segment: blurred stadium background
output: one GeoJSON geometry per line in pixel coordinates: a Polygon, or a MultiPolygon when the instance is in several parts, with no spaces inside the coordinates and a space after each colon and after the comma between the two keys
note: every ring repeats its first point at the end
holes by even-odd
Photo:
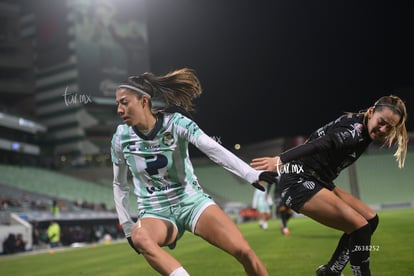
{"type": "MultiPolygon", "coordinates": [[[[113,98],[116,85],[128,76],[139,72],[150,71],[151,52],[148,45],[145,8],[130,10],[128,5],[113,5],[111,1],[36,1],[0,1],[0,209],[0,241],[4,240],[10,232],[21,233],[27,242],[26,250],[48,248],[44,237],[47,226],[52,219],[57,220],[62,226],[62,244],[66,246],[99,241],[108,233],[113,239],[123,237],[117,221],[112,196],[112,170],[110,158],[110,139],[118,121],[113,98]],[[52,214],[51,209],[54,200],[59,205],[60,214],[52,214]],[[35,231],[40,235],[32,239],[35,231]]],[[[414,142],[414,136],[411,132],[406,169],[399,170],[389,150],[371,147],[355,166],[344,172],[336,183],[350,191],[375,208],[413,207],[414,195],[414,169],[412,153],[414,142]]],[[[191,148],[194,158],[195,169],[201,184],[231,216],[238,216],[240,209],[250,206],[253,193],[252,186],[199,155],[195,148],[191,148]]],[[[284,136],[243,144],[241,148],[229,148],[248,163],[253,157],[273,155],[303,142],[306,136],[284,136]]],[[[136,209],[131,196],[131,210],[136,209]]]]}

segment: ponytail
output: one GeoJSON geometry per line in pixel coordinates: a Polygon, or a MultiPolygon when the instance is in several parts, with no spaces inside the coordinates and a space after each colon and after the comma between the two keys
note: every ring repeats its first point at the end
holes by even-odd
{"type": "Polygon", "coordinates": [[[192,101],[201,95],[202,91],[200,82],[193,70],[187,68],[183,68],[168,73],[164,75],[155,75],[152,73],[145,73],[139,76],[130,76],[127,81],[118,87],[124,87],[131,86],[137,89],[130,89],[133,91],[138,92],[138,94],[148,96],[151,100],[151,108],[153,113],[174,109],[183,111],[183,113],[188,113],[195,110],[192,101]]]}

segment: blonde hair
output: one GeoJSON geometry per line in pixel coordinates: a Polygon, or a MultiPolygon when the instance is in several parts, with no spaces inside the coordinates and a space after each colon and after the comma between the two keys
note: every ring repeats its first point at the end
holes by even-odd
{"type": "MultiPolygon", "coordinates": [[[[407,132],[405,124],[407,117],[407,112],[405,104],[399,97],[394,95],[384,96],[375,102],[373,108],[373,112],[380,111],[385,107],[389,108],[391,110],[396,114],[400,116],[400,120],[396,126],[392,130],[384,142],[384,144],[391,148],[397,142],[397,149],[394,155],[398,164],[398,168],[403,168],[405,162],[407,150],[408,138],[407,132]]],[[[365,117],[367,117],[368,109],[365,113],[365,117]]]]}
{"type": "Polygon", "coordinates": [[[186,68],[182,68],[168,73],[164,75],[157,75],[147,72],[141,75],[129,77],[127,81],[122,83],[120,87],[132,86],[130,90],[137,92],[140,96],[145,95],[150,96],[153,114],[154,113],[165,110],[173,106],[175,106],[186,112],[195,111],[192,100],[200,96],[202,92],[201,85],[199,80],[192,69],[186,68]]]}

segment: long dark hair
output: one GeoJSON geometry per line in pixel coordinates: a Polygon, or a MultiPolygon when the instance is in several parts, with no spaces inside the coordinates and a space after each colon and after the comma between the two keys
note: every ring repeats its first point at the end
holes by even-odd
{"type": "Polygon", "coordinates": [[[149,97],[151,101],[151,109],[154,114],[161,111],[168,112],[175,110],[182,113],[189,113],[195,110],[193,103],[193,100],[201,95],[202,91],[200,82],[195,74],[194,70],[187,68],[182,68],[168,73],[164,75],[157,75],[147,72],[138,76],[131,76],[124,82],[119,87],[129,88],[132,91],[137,93],[141,98],[144,94],[149,97]]]}

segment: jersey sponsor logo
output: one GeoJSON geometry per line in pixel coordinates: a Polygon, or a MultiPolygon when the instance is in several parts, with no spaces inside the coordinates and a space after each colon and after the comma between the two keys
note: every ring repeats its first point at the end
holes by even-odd
{"type": "Polygon", "coordinates": [[[152,186],[147,186],[146,189],[149,194],[151,194],[155,192],[167,191],[168,190],[171,188],[171,185],[167,185],[158,187],[152,186]]]}
{"type": "Polygon", "coordinates": [[[142,151],[152,150],[155,149],[159,149],[160,147],[160,145],[159,144],[143,146],[140,146],[140,144],[141,143],[132,141],[133,142],[129,142],[128,147],[131,153],[142,151]]]}
{"type": "Polygon", "coordinates": [[[180,187],[182,185],[178,184],[166,184],[168,185],[160,186],[147,186],[146,189],[149,194],[153,194],[155,192],[160,192],[167,191],[171,189],[180,187]]]}
{"type": "Polygon", "coordinates": [[[302,183],[303,186],[309,190],[313,190],[315,187],[315,183],[312,181],[306,181],[302,183]]]}
{"type": "Polygon", "coordinates": [[[160,148],[160,145],[158,144],[155,145],[143,146],[138,149],[141,151],[145,151],[149,150],[158,149],[160,148]]]}
{"type": "Polygon", "coordinates": [[[139,146],[140,145],[135,142],[129,142],[129,143],[127,147],[130,152],[138,152],[139,146]]]}

